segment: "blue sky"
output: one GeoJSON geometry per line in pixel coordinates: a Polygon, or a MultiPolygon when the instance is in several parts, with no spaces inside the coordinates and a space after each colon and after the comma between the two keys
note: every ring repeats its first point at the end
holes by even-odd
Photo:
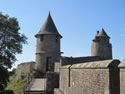
{"type": "Polygon", "coordinates": [[[19,55],[16,56],[18,60],[15,64],[15,66],[20,63],[22,62],[31,61],[35,61],[36,42],[36,38],[34,36],[40,29],[45,20],[47,16],[49,11],[50,11],[53,19],[59,32],[63,37],[61,41],[61,51],[64,52],[63,56],[90,56],[91,54],[91,49],[92,39],[93,39],[95,35],[97,30],[101,30],[102,26],[104,28],[107,33],[111,38],[111,42],[113,47],[113,58],[122,60],[125,59],[125,29],[125,0],[0,0],[0,10],[3,14],[7,14],[11,17],[15,17],[18,19],[20,27],[21,28],[20,33],[21,33],[25,34],[28,38],[28,43],[27,45],[23,45],[23,53],[19,55]]]}

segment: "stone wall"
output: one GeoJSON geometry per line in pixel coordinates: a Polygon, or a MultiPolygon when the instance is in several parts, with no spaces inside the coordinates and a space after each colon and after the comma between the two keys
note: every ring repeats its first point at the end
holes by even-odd
{"type": "Polygon", "coordinates": [[[72,65],[62,66],[60,70],[60,84],[59,89],[57,89],[55,90],[55,94],[61,94],[62,91],[62,94],[120,94],[120,88],[119,75],[119,71],[118,67],[117,67],[120,62],[119,60],[105,60],[103,61],[92,62],[86,63],[74,64],[72,65]]]}
{"type": "Polygon", "coordinates": [[[49,92],[52,92],[48,94],[52,94],[51,93],[53,94],[54,90],[54,88],[59,88],[59,73],[55,72],[47,72],[46,80],[47,78],[46,82],[47,80],[46,84],[47,82],[46,86],[46,90],[49,92]]]}
{"type": "Polygon", "coordinates": [[[100,57],[98,56],[89,56],[87,57],[61,57],[60,61],[61,65],[70,65],[68,64],[72,65],[70,64],[75,64],[87,62],[95,61],[99,61],[100,59],[100,57]]]}
{"type": "Polygon", "coordinates": [[[16,73],[16,77],[19,78],[21,77],[21,74],[26,74],[26,75],[31,72],[32,72],[35,67],[35,62],[26,62],[22,63],[17,66],[16,73]]]}
{"type": "Polygon", "coordinates": [[[55,62],[54,68],[54,72],[59,72],[59,70],[61,67],[61,63],[59,62],[55,62]]]}
{"type": "Polygon", "coordinates": [[[96,56],[90,56],[86,57],[62,57],[60,58],[60,62],[55,62],[54,67],[54,72],[59,72],[60,67],[66,65],[70,65],[75,64],[88,62],[95,61],[99,61],[100,59],[100,57],[96,56]]]}
{"type": "Polygon", "coordinates": [[[125,59],[123,62],[119,64],[120,72],[120,94],[125,94],[125,59]]]}
{"type": "Polygon", "coordinates": [[[92,44],[91,51],[91,55],[94,56],[100,56],[101,59],[112,59],[112,47],[111,43],[104,42],[100,41],[101,42],[93,42],[92,44]]]}

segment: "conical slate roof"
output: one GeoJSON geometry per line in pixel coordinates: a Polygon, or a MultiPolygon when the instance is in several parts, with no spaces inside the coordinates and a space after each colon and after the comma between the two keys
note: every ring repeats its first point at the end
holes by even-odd
{"type": "Polygon", "coordinates": [[[57,35],[61,37],[62,37],[58,32],[58,31],[54,23],[50,14],[51,13],[49,13],[47,18],[40,30],[35,36],[37,37],[38,35],[42,35],[46,34],[44,35],[48,34],[52,34],[57,35]]]}
{"type": "Polygon", "coordinates": [[[94,41],[98,41],[98,38],[101,37],[106,37],[110,39],[110,38],[106,33],[103,28],[102,28],[100,32],[99,33],[99,29],[97,32],[93,40],[94,41]]]}
{"type": "Polygon", "coordinates": [[[103,28],[102,28],[98,35],[98,36],[102,37],[101,36],[110,38],[106,33],[103,28]]]}

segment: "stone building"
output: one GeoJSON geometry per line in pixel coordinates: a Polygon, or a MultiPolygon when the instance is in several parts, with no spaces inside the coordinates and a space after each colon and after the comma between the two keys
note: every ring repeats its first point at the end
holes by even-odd
{"type": "MultiPolygon", "coordinates": [[[[91,49],[91,56],[83,57],[63,57],[61,56],[60,45],[60,41],[62,37],[59,33],[54,23],[50,14],[50,12],[47,18],[39,32],[35,35],[37,41],[36,50],[36,61],[32,70],[37,70],[34,72],[38,72],[39,75],[45,75],[39,77],[35,76],[34,81],[32,81],[32,85],[29,90],[26,90],[25,94],[125,94],[125,89],[124,91],[125,83],[125,75],[124,77],[125,71],[125,62],[120,62],[120,61],[116,59],[112,59],[112,45],[110,42],[110,38],[106,33],[103,28],[100,32],[98,30],[96,36],[94,37],[91,49]]],[[[20,70],[21,68],[17,69],[20,70]]]]}
{"type": "Polygon", "coordinates": [[[38,70],[44,73],[46,73],[48,71],[54,71],[54,63],[59,61],[61,55],[60,48],[60,40],[62,37],[58,32],[58,31],[51,17],[50,12],[45,22],[40,30],[35,36],[37,38],[36,53],[36,65],[35,63],[36,70],[38,70]]]}
{"type": "Polygon", "coordinates": [[[93,40],[91,54],[93,56],[100,56],[101,59],[112,59],[112,46],[109,39],[111,38],[106,34],[106,33],[102,27],[102,30],[99,32],[98,30],[97,33],[94,39],[93,40]]]}

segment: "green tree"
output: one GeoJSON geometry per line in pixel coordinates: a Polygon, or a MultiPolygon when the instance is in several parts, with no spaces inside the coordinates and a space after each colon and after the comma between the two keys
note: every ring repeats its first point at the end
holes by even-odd
{"type": "MultiPolygon", "coordinates": [[[[11,68],[13,63],[17,60],[15,56],[16,54],[20,54],[22,51],[22,44],[23,44],[27,43],[26,39],[27,39],[25,35],[24,34],[20,34],[19,32],[20,28],[17,20],[15,17],[10,17],[7,15],[3,15],[1,12],[0,14],[0,69],[1,67],[0,72],[1,70],[0,74],[0,78],[1,78],[2,72],[3,70],[3,73],[7,74],[7,71],[5,71],[9,68],[11,68]]],[[[3,81],[0,79],[0,85],[2,82],[2,86],[3,85],[3,81]]],[[[5,85],[4,87],[6,86],[6,82],[9,81],[7,80],[6,81],[4,85],[5,85]]],[[[9,79],[7,78],[6,78],[4,79],[9,79]]]]}
{"type": "Polygon", "coordinates": [[[7,70],[7,69],[2,66],[0,66],[0,91],[3,90],[5,90],[3,89],[7,86],[7,82],[9,81],[9,74],[7,70]]]}

